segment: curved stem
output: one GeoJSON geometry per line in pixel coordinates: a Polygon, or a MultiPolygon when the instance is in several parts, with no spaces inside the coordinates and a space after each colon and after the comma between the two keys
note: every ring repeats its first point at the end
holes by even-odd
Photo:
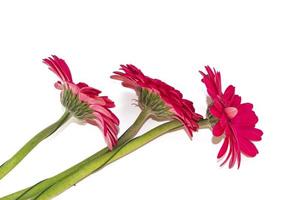
{"type": "MultiPolygon", "coordinates": [[[[113,162],[118,159],[123,157],[136,150],[146,144],[163,135],[166,133],[183,126],[180,121],[174,120],[173,121],[166,123],[155,128],[151,130],[143,135],[131,140],[123,145],[118,147],[112,151],[107,153],[102,156],[97,158],[83,166],[73,173],[41,192],[38,196],[33,199],[37,200],[46,200],[51,199],[63,192],[69,188],[82,180],[94,172],[113,162]]],[[[204,120],[199,123],[202,124],[201,128],[207,127],[208,123],[208,120],[204,120]]]]}
{"type": "Polygon", "coordinates": [[[39,143],[48,137],[52,134],[60,127],[71,117],[70,113],[66,111],[60,119],[56,122],[43,130],[36,135],[31,139],[16,153],[8,160],[0,166],[0,180],[4,177],[22,161],[39,143]]]}
{"type": "Polygon", "coordinates": [[[100,151],[94,154],[88,158],[75,165],[64,171],[50,178],[44,180],[30,187],[26,188],[14,193],[1,198],[0,199],[1,200],[25,200],[36,196],[41,192],[39,191],[44,190],[50,186],[48,185],[52,185],[56,182],[60,180],[73,172],[88,162],[96,158],[97,157],[101,156],[106,153],[107,153],[108,149],[108,147],[104,148],[100,151]]]}
{"type": "Polygon", "coordinates": [[[139,115],[136,120],[125,132],[119,139],[118,142],[118,146],[122,145],[131,139],[134,138],[145,122],[145,121],[149,119],[151,112],[146,108],[144,108],[139,115]]]}
{"type": "MultiPolygon", "coordinates": [[[[129,143],[125,145],[107,162],[105,166],[133,152],[152,141],[157,138],[167,133],[173,132],[178,130],[183,127],[181,123],[182,122],[176,121],[178,120],[174,120],[170,122],[168,122],[155,128],[140,136],[135,138],[130,141],[130,145],[129,143]]],[[[207,119],[203,119],[198,122],[199,126],[200,124],[200,129],[209,128],[209,123],[207,119]]]]}
{"type": "MultiPolygon", "coordinates": [[[[25,200],[29,198],[33,197],[37,195],[42,191],[70,174],[83,166],[90,161],[95,159],[96,158],[100,157],[109,151],[110,150],[106,147],[86,159],[75,165],[71,167],[63,172],[56,175],[51,178],[43,180],[35,185],[19,191],[4,197],[0,198],[0,200],[25,200]]],[[[142,110],[141,112],[135,121],[124,133],[120,138],[118,142],[119,146],[125,143],[134,137],[143,125],[150,115],[148,110],[142,110]]]]}

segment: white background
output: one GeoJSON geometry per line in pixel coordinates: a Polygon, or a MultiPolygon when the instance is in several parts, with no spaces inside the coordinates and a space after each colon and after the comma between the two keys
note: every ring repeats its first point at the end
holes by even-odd
{"type": "MultiPolygon", "coordinates": [[[[53,84],[57,79],[42,62],[42,58],[55,54],[65,59],[71,68],[75,81],[83,81],[98,88],[115,101],[117,106],[113,110],[121,119],[121,133],[132,123],[140,110],[130,104],[135,97],[133,92],[120,86],[119,82],[109,79],[111,72],[118,69],[119,64],[131,63],[141,68],[147,75],[161,79],[181,90],[185,97],[193,101],[198,112],[205,114],[205,89],[198,71],[208,64],[222,72],[223,85],[234,84],[244,101],[253,103],[256,112],[260,119],[258,125],[264,132],[263,140],[256,144],[260,152],[255,159],[243,158],[241,168],[230,170],[226,167],[219,167],[216,156],[221,146],[212,144],[210,130],[199,131],[191,142],[183,131],[167,135],[159,139],[86,179],[76,186],[56,198],[61,200],[74,199],[189,199],[193,200],[204,199],[299,199],[299,121],[299,74],[300,32],[299,28],[300,8],[296,1],[265,1],[261,0],[243,1],[239,0],[221,1],[165,1],[161,0],[139,1],[51,1],[29,0],[25,1],[3,0],[0,4],[0,69],[1,105],[0,121],[0,163],[4,162],[9,157],[37,132],[59,118],[63,111],[59,101],[59,91],[54,89],[53,84]]],[[[38,146],[12,173],[0,182],[0,196],[16,191],[57,173],[97,151],[105,145],[101,133],[96,127],[71,123],[38,146]]],[[[149,121],[143,130],[156,126],[157,122],[149,121]]]]}

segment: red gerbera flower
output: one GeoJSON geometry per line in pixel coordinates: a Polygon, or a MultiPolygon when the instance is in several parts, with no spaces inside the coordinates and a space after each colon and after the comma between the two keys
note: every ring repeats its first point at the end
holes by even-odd
{"type": "Polygon", "coordinates": [[[53,56],[43,60],[45,64],[49,65],[49,69],[55,73],[61,80],[55,83],[55,87],[61,91],[61,102],[70,113],[76,118],[87,122],[98,127],[102,130],[104,134],[105,140],[109,148],[112,149],[117,143],[117,137],[119,121],[117,117],[110,111],[110,108],[115,107],[114,102],[105,96],[99,96],[101,91],[89,86],[85,83],[80,82],[76,84],[73,81],[72,76],[70,70],[68,66],[63,59],[58,58],[57,56],[53,55],[53,56]]]}
{"type": "Polygon", "coordinates": [[[183,98],[182,94],[180,92],[169,85],[157,79],[154,79],[144,75],[139,69],[132,65],[127,65],[121,65],[120,71],[121,69],[125,72],[116,71],[114,76],[110,76],[114,79],[122,81],[122,85],[135,90],[139,98],[138,101],[139,105],[142,109],[147,108],[151,110],[151,116],[156,119],[161,120],[165,120],[175,118],[182,122],[190,138],[192,137],[192,132],[197,130],[199,126],[197,122],[203,117],[196,113],[192,102],[183,98]]]}
{"type": "Polygon", "coordinates": [[[209,107],[209,114],[213,115],[212,121],[218,120],[213,125],[213,135],[217,137],[224,135],[224,141],[217,157],[222,158],[227,151],[228,153],[222,165],[226,163],[230,158],[229,167],[232,168],[236,161],[239,169],[241,159],[241,153],[252,158],[257,155],[258,151],[252,141],[260,141],[263,134],[261,130],[255,128],[258,118],[253,110],[253,105],[250,103],[241,103],[241,97],[235,94],[235,88],[231,85],[227,87],[224,93],[222,92],[221,83],[221,76],[219,71],[213,70],[209,66],[205,66],[207,73],[200,72],[203,77],[202,82],[206,85],[207,91],[213,103],[209,107]]]}

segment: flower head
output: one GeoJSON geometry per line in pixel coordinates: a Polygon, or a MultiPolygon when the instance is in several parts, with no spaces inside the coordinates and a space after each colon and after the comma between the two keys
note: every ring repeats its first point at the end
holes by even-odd
{"type": "Polygon", "coordinates": [[[142,73],[139,69],[132,65],[121,65],[120,69],[124,72],[116,71],[112,77],[114,79],[122,81],[122,85],[135,90],[138,96],[138,100],[139,106],[143,109],[149,109],[151,112],[151,117],[158,120],[165,120],[175,118],[182,122],[190,138],[192,137],[192,132],[197,130],[199,127],[198,122],[202,116],[196,113],[192,102],[183,98],[182,94],[177,90],[169,85],[157,79],[150,78],[142,73]]]}
{"type": "Polygon", "coordinates": [[[80,82],[76,84],[73,81],[71,73],[69,68],[65,61],[54,55],[50,57],[43,60],[43,62],[48,65],[50,70],[54,72],[61,80],[55,83],[55,87],[61,91],[61,102],[65,107],[74,117],[78,119],[89,123],[98,127],[102,130],[104,134],[105,140],[109,148],[112,149],[117,143],[117,137],[119,121],[117,117],[110,111],[110,108],[115,107],[114,102],[105,96],[99,96],[101,91],[87,85],[86,83],[80,82]]]}
{"type": "Polygon", "coordinates": [[[213,135],[217,137],[224,136],[224,141],[218,154],[217,158],[222,158],[227,153],[227,155],[222,165],[229,161],[229,167],[232,168],[237,161],[238,166],[240,166],[241,158],[241,153],[252,158],[257,155],[258,151],[252,141],[260,141],[263,134],[261,130],[255,128],[258,118],[253,110],[253,105],[250,103],[241,103],[241,97],[235,94],[235,88],[231,85],[226,88],[225,92],[222,92],[221,83],[221,76],[219,71],[213,70],[208,66],[206,66],[207,73],[199,72],[203,75],[202,82],[206,85],[207,91],[212,101],[208,109],[208,116],[212,123],[213,129],[213,135]]]}

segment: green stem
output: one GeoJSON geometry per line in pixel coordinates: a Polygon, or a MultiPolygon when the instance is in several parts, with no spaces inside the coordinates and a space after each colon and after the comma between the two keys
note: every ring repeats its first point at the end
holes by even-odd
{"type": "MultiPolygon", "coordinates": [[[[140,136],[135,138],[130,141],[130,144],[125,145],[105,164],[107,165],[129,154],[133,152],[157,138],[167,133],[173,132],[178,130],[183,127],[182,123],[176,120],[173,120],[173,121],[163,124],[155,128],[140,136]]],[[[209,122],[207,119],[203,119],[198,122],[199,126],[200,124],[200,129],[209,128],[209,122]]]]}
{"type": "Polygon", "coordinates": [[[118,146],[120,146],[127,142],[131,139],[134,138],[142,126],[145,122],[150,117],[151,111],[146,108],[144,108],[141,112],[136,120],[126,131],[119,139],[118,142],[118,146]]]}
{"type": "MultiPolygon", "coordinates": [[[[169,122],[159,126],[153,129],[141,136],[135,138],[121,146],[119,146],[115,149],[97,158],[86,164],[68,176],[44,190],[38,196],[33,199],[37,200],[46,200],[51,199],[63,192],[69,188],[82,180],[94,172],[115,161],[121,158],[138,149],[144,145],[161,136],[166,133],[183,126],[180,121],[175,120],[170,122],[169,122]]],[[[208,120],[204,120],[200,121],[201,126],[202,124],[201,128],[205,128],[208,124],[208,120]]]]}
{"type": "Polygon", "coordinates": [[[47,188],[51,185],[65,177],[84,165],[88,162],[96,158],[97,157],[101,156],[106,153],[107,153],[108,149],[109,148],[103,148],[102,150],[94,154],[88,158],[75,165],[64,171],[50,178],[44,180],[32,186],[11,194],[4,197],[0,198],[0,200],[24,200],[29,199],[38,195],[41,191],[46,189],[47,188]]]}
{"type": "MultiPolygon", "coordinates": [[[[0,198],[0,200],[25,200],[29,198],[33,197],[39,194],[39,193],[47,188],[70,174],[83,166],[90,161],[96,159],[94,158],[100,157],[109,151],[107,147],[106,147],[81,162],[71,167],[63,172],[56,175],[51,178],[42,181],[33,186],[27,188],[14,193],[4,197],[0,198]]],[[[149,117],[149,111],[147,110],[143,110],[139,115],[135,121],[125,132],[120,138],[117,145],[121,145],[125,143],[134,137],[149,117]]]]}
{"type": "Polygon", "coordinates": [[[56,122],[43,130],[36,135],[30,140],[16,153],[8,160],[0,166],[0,180],[4,177],[22,161],[39,143],[48,137],[52,134],[67,121],[70,117],[71,116],[69,112],[65,112],[61,118],[56,122]]]}

